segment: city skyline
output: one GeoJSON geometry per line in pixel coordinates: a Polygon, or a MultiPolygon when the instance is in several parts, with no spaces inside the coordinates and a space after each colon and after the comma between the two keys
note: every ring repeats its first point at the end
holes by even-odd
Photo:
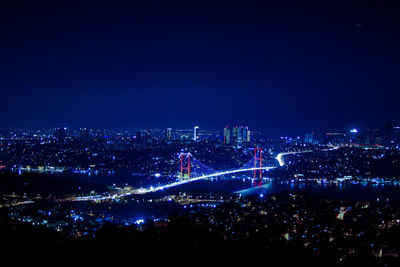
{"type": "Polygon", "coordinates": [[[236,128],[243,128],[247,131],[255,132],[267,137],[279,137],[286,136],[290,137],[301,136],[305,134],[314,134],[318,135],[329,134],[345,134],[349,135],[354,133],[363,134],[372,131],[378,131],[384,134],[390,127],[391,131],[400,129],[400,122],[398,123],[388,123],[365,128],[355,128],[353,127],[338,129],[331,128],[324,131],[321,130],[317,131],[316,128],[302,132],[288,134],[280,133],[274,135],[267,131],[266,132],[256,128],[249,127],[249,124],[229,124],[221,125],[217,128],[212,128],[212,129],[201,127],[197,124],[182,128],[168,127],[151,127],[148,125],[145,127],[117,128],[103,127],[105,128],[87,127],[71,127],[59,124],[51,127],[9,127],[0,129],[0,133],[4,133],[15,130],[22,131],[52,131],[56,129],[62,129],[71,131],[82,130],[92,130],[96,131],[101,130],[107,130],[119,132],[129,132],[134,133],[139,131],[141,132],[145,132],[149,130],[159,132],[178,131],[193,132],[195,127],[200,132],[212,132],[219,133],[223,135],[225,131],[229,130],[230,132],[236,128]]]}

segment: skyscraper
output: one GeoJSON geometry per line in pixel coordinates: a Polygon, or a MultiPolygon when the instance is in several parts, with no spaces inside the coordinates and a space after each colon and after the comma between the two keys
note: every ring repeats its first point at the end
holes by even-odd
{"type": "Polygon", "coordinates": [[[196,141],[199,139],[198,130],[199,130],[199,126],[195,126],[194,129],[193,136],[193,140],[196,141]]]}
{"type": "Polygon", "coordinates": [[[243,132],[244,134],[244,128],[245,127],[241,126],[238,131],[237,140],[238,143],[242,143],[244,139],[243,132]]]}
{"type": "Polygon", "coordinates": [[[233,142],[237,142],[238,138],[239,127],[237,126],[236,126],[232,128],[232,140],[233,142]]]}
{"type": "Polygon", "coordinates": [[[247,126],[243,127],[242,125],[241,130],[241,142],[245,143],[246,142],[250,142],[249,136],[250,132],[251,131],[249,131],[247,126]]]}
{"type": "Polygon", "coordinates": [[[314,142],[314,132],[310,133],[306,133],[305,135],[304,142],[306,144],[313,144],[314,142]]]}
{"type": "Polygon", "coordinates": [[[228,144],[232,142],[235,143],[241,143],[250,142],[251,138],[250,137],[250,131],[247,126],[236,126],[232,128],[232,132],[229,128],[229,126],[225,126],[223,131],[224,141],[225,144],[228,144]]]}
{"type": "Polygon", "coordinates": [[[229,126],[225,126],[224,129],[223,133],[224,139],[224,144],[229,144],[230,142],[230,131],[229,126]]]}
{"type": "Polygon", "coordinates": [[[167,128],[166,131],[166,138],[169,142],[171,140],[172,136],[172,128],[167,128]]]}

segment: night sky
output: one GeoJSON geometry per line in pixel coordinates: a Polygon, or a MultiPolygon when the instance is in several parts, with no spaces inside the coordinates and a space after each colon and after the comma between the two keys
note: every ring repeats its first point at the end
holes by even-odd
{"type": "Polygon", "coordinates": [[[58,126],[130,129],[150,127],[155,128],[190,128],[197,124],[203,129],[221,130],[226,125],[243,125],[275,135],[300,134],[309,131],[344,131],[354,127],[383,127],[389,122],[400,123],[400,10],[395,1],[228,1],[144,1],[137,1],[33,1],[0,1],[0,128],[15,127],[42,128],[58,126]]]}

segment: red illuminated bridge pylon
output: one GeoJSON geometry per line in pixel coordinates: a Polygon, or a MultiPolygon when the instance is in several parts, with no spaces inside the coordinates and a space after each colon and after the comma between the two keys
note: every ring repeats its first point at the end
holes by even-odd
{"type": "Polygon", "coordinates": [[[254,151],[255,151],[254,160],[254,168],[261,168],[257,170],[254,170],[254,178],[255,180],[257,176],[257,172],[259,172],[259,179],[262,179],[262,153],[263,149],[261,148],[255,148],[254,151]]]}
{"type": "Polygon", "coordinates": [[[180,178],[182,179],[187,178],[185,179],[190,179],[191,177],[191,165],[190,160],[191,154],[189,153],[181,153],[180,156],[180,178]],[[185,163],[186,161],[186,165],[185,163]]]}

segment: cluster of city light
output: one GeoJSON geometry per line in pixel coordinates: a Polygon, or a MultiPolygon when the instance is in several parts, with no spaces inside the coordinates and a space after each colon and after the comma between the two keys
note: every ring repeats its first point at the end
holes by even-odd
{"type": "Polygon", "coordinates": [[[292,152],[283,152],[278,154],[275,158],[278,162],[281,167],[285,165],[284,161],[283,160],[283,156],[288,155],[300,153],[305,153],[312,152],[312,150],[307,150],[309,151],[292,152]]]}
{"type": "MultiPolygon", "coordinates": [[[[278,162],[281,167],[285,165],[285,162],[283,160],[283,156],[290,155],[298,154],[303,153],[309,153],[314,151],[312,150],[305,150],[307,151],[302,151],[286,152],[282,152],[278,154],[275,158],[278,162]]],[[[340,147],[334,146],[332,147],[327,149],[323,149],[322,151],[326,151],[335,150],[339,148],[340,147]]]]}

